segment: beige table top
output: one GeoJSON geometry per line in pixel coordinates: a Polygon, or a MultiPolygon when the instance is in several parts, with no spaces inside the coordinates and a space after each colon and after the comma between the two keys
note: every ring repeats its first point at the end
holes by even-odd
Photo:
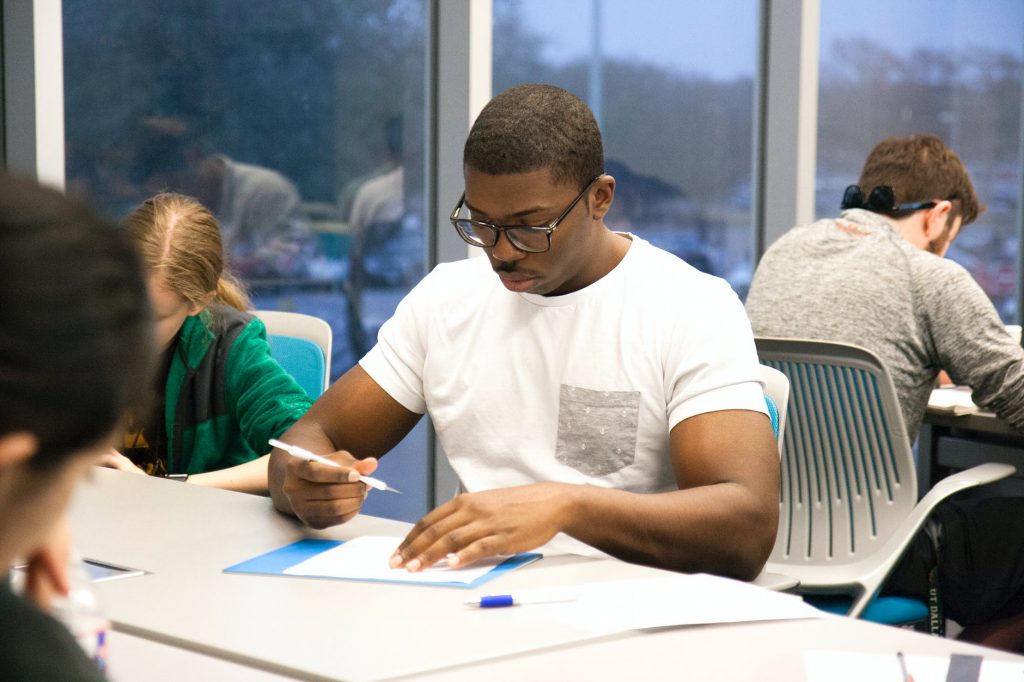
{"type": "MultiPolygon", "coordinates": [[[[550,679],[607,679],[647,670],[639,679],[677,679],[683,669],[688,679],[747,679],[718,677],[718,668],[766,674],[749,679],[803,679],[790,675],[801,668],[805,640],[822,648],[848,648],[864,641],[871,651],[901,646],[908,653],[963,651],[972,647],[880,626],[838,618],[790,622],[686,627],[651,631],[631,631],[599,637],[568,625],[531,618],[529,609],[478,610],[465,607],[464,589],[222,573],[222,569],[306,537],[348,539],[364,534],[403,535],[409,524],[363,516],[330,531],[313,531],[274,511],[268,499],[109,470],[97,470],[92,482],[82,487],[72,507],[76,546],[85,557],[149,571],[147,575],[97,585],[114,626],[121,632],[280,674],[310,679],[348,680],[421,679],[550,679]]],[[[497,578],[487,586],[502,591],[654,576],[663,572],[610,559],[553,555],[497,578]]]]}

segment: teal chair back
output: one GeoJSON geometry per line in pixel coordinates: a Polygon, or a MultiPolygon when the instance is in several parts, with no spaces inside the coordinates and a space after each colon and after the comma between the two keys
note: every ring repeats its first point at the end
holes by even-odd
{"type": "Polygon", "coordinates": [[[327,322],[315,316],[294,312],[258,310],[253,312],[265,325],[272,355],[298,382],[314,401],[324,392],[329,384],[333,332],[327,322]]]}
{"type": "Polygon", "coordinates": [[[279,334],[267,334],[272,355],[278,362],[297,382],[307,393],[312,400],[316,400],[326,389],[325,375],[326,371],[326,360],[320,346],[310,340],[279,334]]]}

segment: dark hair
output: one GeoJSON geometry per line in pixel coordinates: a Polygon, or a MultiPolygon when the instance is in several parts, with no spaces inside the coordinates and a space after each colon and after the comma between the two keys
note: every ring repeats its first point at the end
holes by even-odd
{"type": "Polygon", "coordinates": [[[896,204],[902,204],[933,200],[950,200],[953,204],[952,215],[962,216],[964,226],[972,222],[985,210],[978,200],[968,172],[960,158],[939,138],[932,134],[920,134],[905,138],[887,138],[876,145],[867,158],[858,183],[866,195],[877,186],[892,186],[896,204]]]}
{"type": "Polygon", "coordinates": [[[557,183],[570,183],[581,189],[594,178],[604,172],[603,148],[601,134],[594,116],[584,102],[566,90],[546,84],[526,84],[511,88],[494,97],[483,109],[473,125],[464,147],[464,164],[480,172],[495,175],[528,172],[548,168],[557,183]]]}
{"type": "Polygon", "coordinates": [[[0,404],[0,435],[27,430],[39,440],[39,452],[29,461],[40,470],[62,464],[70,454],[99,443],[118,425],[127,408],[142,405],[151,389],[151,372],[155,359],[152,318],[149,311],[140,264],[125,234],[84,206],[30,181],[0,175],[0,404]]]}

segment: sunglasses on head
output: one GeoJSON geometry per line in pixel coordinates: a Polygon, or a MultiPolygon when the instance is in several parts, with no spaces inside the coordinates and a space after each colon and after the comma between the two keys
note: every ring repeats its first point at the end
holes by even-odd
{"type": "Polygon", "coordinates": [[[845,189],[841,205],[842,210],[857,208],[864,209],[877,213],[892,215],[902,214],[935,207],[938,203],[935,201],[927,201],[903,204],[896,204],[894,188],[886,185],[877,186],[871,191],[866,200],[861,189],[858,185],[850,185],[845,189]]]}

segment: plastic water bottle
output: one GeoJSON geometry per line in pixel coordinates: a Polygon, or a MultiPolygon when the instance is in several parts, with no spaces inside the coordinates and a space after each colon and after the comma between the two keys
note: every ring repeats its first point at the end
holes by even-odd
{"type": "Polygon", "coordinates": [[[106,671],[108,658],[108,636],[110,629],[110,622],[103,610],[94,585],[83,562],[76,558],[69,563],[70,591],[68,595],[55,598],[51,606],[53,615],[65,625],[90,659],[94,661],[101,671],[106,671]]]}

